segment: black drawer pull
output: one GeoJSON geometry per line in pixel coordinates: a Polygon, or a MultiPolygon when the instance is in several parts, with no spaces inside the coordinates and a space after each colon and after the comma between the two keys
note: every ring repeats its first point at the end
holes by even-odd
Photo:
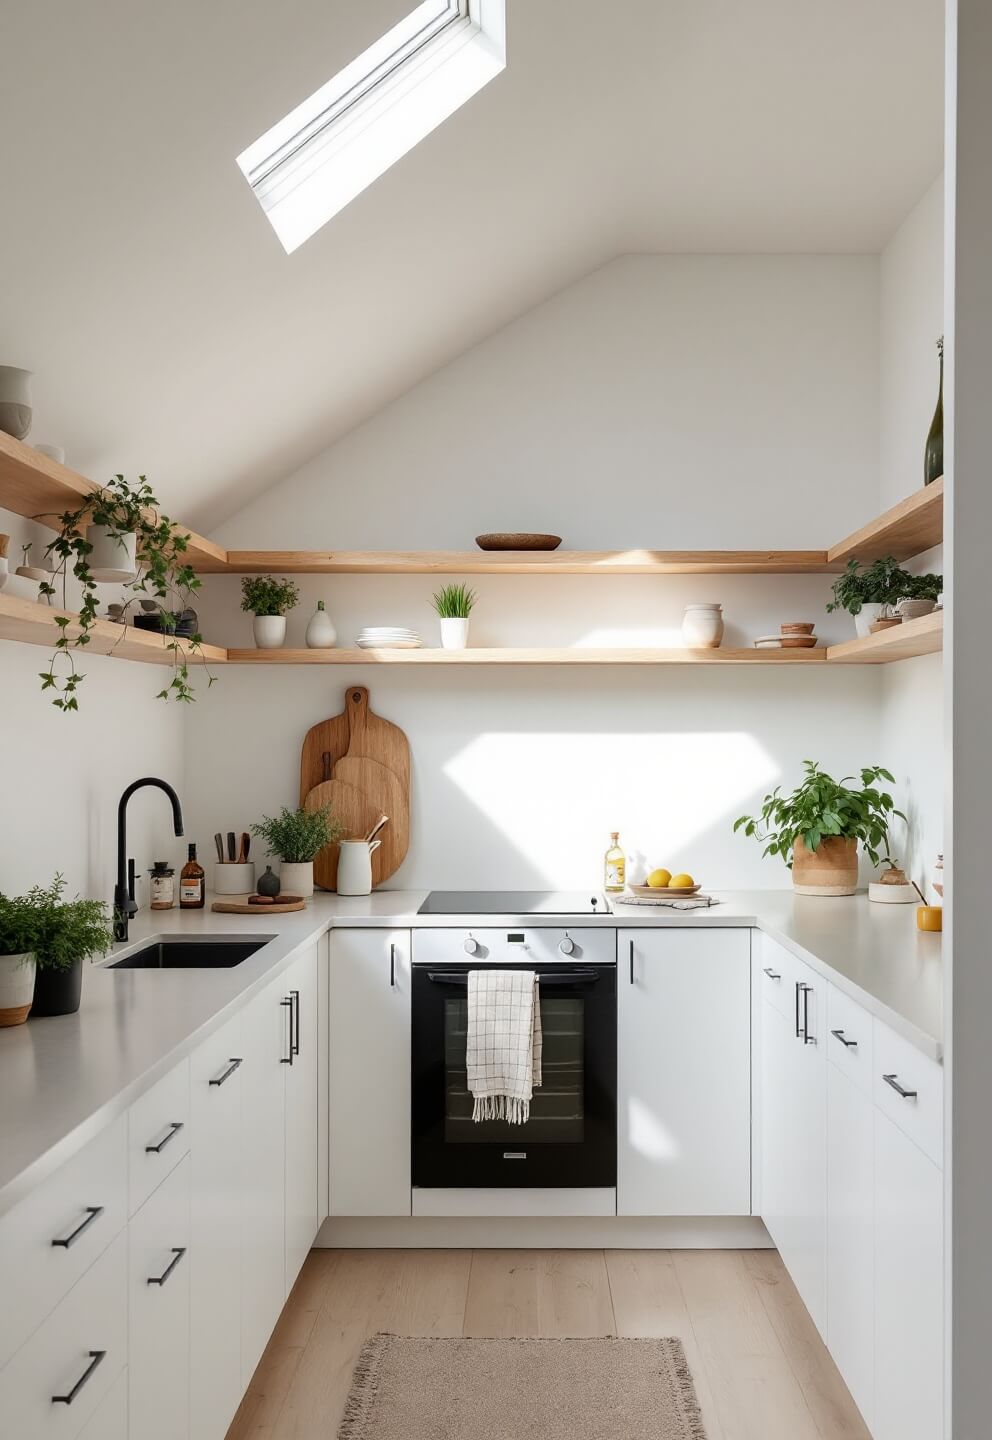
{"type": "Polygon", "coordinates": [[[169,1131],[161,1141],[156,1144],[150,1144],[145,1146],[146,1153],[151,1153],[160,1154],[165,1147],[184,1127],[184,1122],[171,1122],[169,1131]]]}
{"type": "Polygon", "coordinates": [[[149,1285],[154,1285],[163,1286],[186,1253],[186,1247],[174,1247],[172,1251],[173,1257],[161,1276],[153,1277],[148,1277],[146,1283],[149,1285]]]}
{"type": "Polygon", "coordinates": [[[840,1029],[835,1029],[830,1032],[845,1048],[849,1049],[854,1048],[858,1048],[858,1042],[855,1040],[851,1040],[846,1037],[844,1031],[840,1029]]]}
{"type": "Polygon", "coordinates": [[[51,1246],[68,1249],[76,1242],[96,1219],[104,1213],[104,1206],[91,1206],[86,1208],[86,1216],[71,1234],[64,1238],[52,1239],[51,1246]]]}
{"type": "Polygon", "coordinates": [[[764,967],[763,972],[770,980],[777,981],[781,980],[781,974],[773,971],[770,967],[764,967]]]}
{"type": "Polygon", "coordinates": [[[63,1403],[70,1405],[106,1356],[107,1351],[90,1351],[89,1356],[89,1364],[82,1375],[68,1393],[64,1395],[52,1395],[51,1403],[63,1403]]]}
{"type": "Polygon", "coordinates": [[[906,1099],[917,1098],[918,1094],[917,1090],[908,1090],[903,1088],[898,1081],[897,1076],[894,1072],[893,1074],[883,1074],[882,1078],[900,1097],[906,1099]]]}
{"type": "Polygon", "coordinates": [[[396,947],[395,943],[391,943],[390,948],[390,987],[395,989],[396,983],[396,972],[395,968],[396,956],[396,947]]]}
{"type": "Polygon", "coordinates": [[[281,1057],[280,1063],[292,1065],[294,1061],[294,1057],[295,1053],[293,1043],[293,1012],[294,1006],[291,996],[287,996],[280,1001],[281,1006],[288,1009],[289,1013],[288,1020],[289,1026],[288,1049],[288,1055],[281,1057]]]}
{"type": "Polygon", "coordinates": [[[219,1076],[209,1080],[209,1086],[213,1086],[220,1087],[233,1075],[243,1062],[243,1058],[239,1058],[231,1057],[228,1068],[219,1076]]]}
{"type": "Polygon", "coordinates": [[[298,1056],[300,1052],[300,991],[291,989],[290,995],[292,1003],[291,1008],[291,1015],[293,1019],[293,1037],[291,1041],[291,1047],[292,1053],[298,1056]]]}

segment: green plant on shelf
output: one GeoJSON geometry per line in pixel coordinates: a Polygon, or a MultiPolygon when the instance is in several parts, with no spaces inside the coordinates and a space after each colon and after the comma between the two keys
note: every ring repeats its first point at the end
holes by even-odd
{"type": "Polygon", "coordinates": [[[59,632],[48,669],[39,673],[43,691],[54,690],[53,705],[64,712],[78,711],[78,690],[85,675],[78,670],[74,653],[88,646],[98,615],[97,583],[88,561],[93,548],[85,533],[88,526],[103,526],[111,538],[123,543],[126,536],[135,535],[138,572],[120,612],[121,632],[114,648],[126,637],[128,611],[142,599],[158,601],[163,641],[172,658],[173,674],[170,683],[159,692],[157,698],[191,702],[195,697],[189,671],[190,658],[197,657],[203,663],[210,687],[214,681],[202,653],[202,637],[198,632],[182,639],[175,634],[176,624],[201,583],[186,560],[189,537],[158,509],[159,503],[144,474],[133,487],[118,473],[108,484],[93,491],[77,509],[57,515],[58,533],[45,552],[56,563],[50,580],[42,581],[38,592],[50,602],[61,592],[61,607],[68,608],[67,584],[70,573],[81,587],[82,597],[78,616],[56,615],[53,620],[59,632]],[[74,636],[68,633],[73,622],[78,627],[74,636]]]}
{"type": "Polygon", "coordinates": [[[468,619],[478,597],[474,591],[462,583],[453,583],[444,586],[434,594],[432,604],[440,619],[468,619]]]}
{"type": "Polygon", "coordinates": [[[241,610],[256,616],[283,616],[297,605],[299,600],[299,590],[294,582],[286,578],[278,579],[270,575],[243,576],[241,610]]]}
{"type": "Polygon", "coordinates": [[[268,853],[287,863],[310,863],[326,845],[336,842],[343,836],[345,827],[333,815],[330,807],[326,806],[310,811],[303,809],[291,810],[285,806],[276,817],[263,816],[262,821],[251,826],[252,834],[264,841],[268,853]]]}
{"type": "Polygon", "coordinates": [[[113,939],[108,908],[102,901],[81,899],[62,900],[67,881],[57,873],[49,886],[35,886],[22,897],[10,897],[0,894],[0,953],[30,952],[41,969],[67,970],[75,963],[92,955],[103,954],[110,949],[113,939]],[[18,950],[6,948],[17,944],[18,950]]]}
{"type": "Polygon", "coordinates": [[[759,817],[742,816],[735,821],[733,828],[765,845],[763,855],[779,855],[791,869],[793,846],[800,835],[809,851],[816,851],[822,840],[834,837],[859,840],[875,866],[881,864],[880,855],[888,861],[888,827],[893,817],[906,818],[895,806],[891,794],[878,788],[878,780],[894,783],[894,776],[882,766],[865,767],[860,771],[861,789],[849,788],[854,776],[847,776],[838,782],[821,770],[817,762],[803,761],[806,774],[800,784],[790,795],[782,796],[780,786],[764,797],[759,817]]]}
{"type": "Polygon", "coordinates": [[[891,555],[877,559],[865,567],[856,559],[849,560],[844,570],[834,581],[832,586],[833,598],[826,606],[827,611],[844,610],[853,616],[859,614],[866,604],[878,604],[888,608],[894,606],[902,599],[937,599],[943,588],[943,577],[937,574],[913,575],[899,564],[891,555]]]}

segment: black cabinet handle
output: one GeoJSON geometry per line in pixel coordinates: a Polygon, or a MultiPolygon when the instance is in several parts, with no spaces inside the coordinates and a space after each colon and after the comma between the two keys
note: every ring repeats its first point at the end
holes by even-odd
{"type": "Polygon", "coordinates": [[[795,1032],[796,1038],[802,1038],[801,1017],[800,1012],[801,1000],[800,1002],[802,982],[796,980],[795,985],[795,1032]]]}
{"type": "Polygon", "coordinates": [[[161,1141],[156,1144],[150,1144],[145,1146],[146,1153],[152,1153],[159,1154],[166,1146],[184,1127],[184,1122],[171,1122],[168,1132],[161,1141]]]}
{"type": "Polygon", "coordinates": [[[210,1079],[208,1083],[212,1087],[214,1086],[219,1087],[227,1081],[243,1063],[243,1058],[238,1058],[232,1057],[228,1067],[220,1076],[210,1079]]]}
{"type": "Polygon", "coordinates": [[[66,1395],[52,1395],[51,1403],[62,1403],[71,1405],[78,1394],[91,1377],[105,1357],[107,1353],[106,1351],[90,1351],[89,1356],[89,1363],[82,1375],[66,1395]]]}
{"type": "Polygon", "coordinates": [[[167,1281],[186,1253],[186,1247],[173,1247],[172,1252],[173,1257],[161,1276],[153,1277],[148,1277],[146,1283],[150,1285],[164,1286],[167,1281]]]}
{"type": "Polygon", "coordinates": [[[782,977],[780,973],[774,971],[769,967],[764,967],[763,972],[768,978],[774,981],[780,981],[782,977]]]}
{"type": "Polygon", "coordinates": [[[288,1008],[289,1012],[289,1025],[288,1056],[281,1057],[281,1063],[292,1065],[294,1056],[293,1041],[293,1002],[291,997],[287,996],[279,1002],[282,1007],[288,1008]]]}
{"type": "Polygon", "coordinates": [[[97,1218],[104,1213],[104,1206],[91,1206],[86,1208],[86,1215],[80,1224],[73,1230],[69,1236],[52,1240],[51,1245],[55,1247],[68,1249],[74,1244],[97,1218]]]}
{"type": "Polygon", "coordinates": [[[816,1044],[816,1037],[809,1034],[809,997],[812,987],[802,982],[800,986],[802,997],[802,1037],[805,1044],[816,1044]]]}
{"type": "Polygon", "coordinates": [[[396,984],[395,971],[395,956],[396,948],[395,943],[390,943],[390,987],[394,989],[396,984]]]}
{"type": "Polygon", "coordinates": [[[291,1052],[296,1055],[300,1055],[300,991],[291,989],[290,996],[292,1003],[291,1008],[291,1015],[293,1019],[293,1037],[291,1041],[291,1052]]]}
{"type": "Polygon", "coordinates": [[[630,985],[635,985],[634,962],[634,943],[632,939],[629,942],[629,981],[630,985]]]}
{"type": "Polygon", "coordinates": [[[835,1029],[830,1032],[845,1048],[849,1049],[854,1048],[858,1048],[858,1042],[855,1040],[851,1040],[846,1037],[844,1031],[839,1029],[835,1029]]]}
{"type": "Polygon", "coordinates": [[[902,1087],[898,1082],[897,1075],[893,1074],[883,1074],[882,1078],[901,1098],[905,1099],[918,1098],[918,1092],[915,1090],[908,1090],[902,1087]]]}

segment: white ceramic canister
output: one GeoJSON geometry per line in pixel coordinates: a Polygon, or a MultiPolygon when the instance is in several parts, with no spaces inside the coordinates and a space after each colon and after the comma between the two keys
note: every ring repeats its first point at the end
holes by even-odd
{"type": "Polygon", "coordinates": [[[310,897],[314,892],[313,862],[292,862],[280,861],[279,878],[282,894],[310,897]]]}
{"type": "Polygon", "coordinates": [[[337,875],[337,894],[357,896],[371,894],[372,885],[371,856],[382,842],[376,839],[370,842],[363,840],[345,840],[340,842],[337,875]]]}
{"type": "Polygon", "coordinates": [[[255,615],[253,619],[253,631],[256,647],[261,648],[279,648],[283,646],[286,635],[287,621],[285,616],[271,616],[255,615]]]}
{"type": "Polygon", "coordinates": [[[693,603],[685,606],[681,628],[684,641],[688,648],[719,648],[724,632],[724,624],[722,614],[722,605],[718,603],[693,603]]]}
{"type": "Polygon", "coordinates": [[[447,649],[464,649],[467,645],[469,629],[469,617],[449,617],[440,619],[441,647],[447,649]]]}
{"type": "Polygon", "coordinates": [[[86,559],[92,578],[99,582],[126,582],[134,579],[137,571],[136,556],[136,534],[128,532],[114,533],[104,525],[90,525],[87,530],[87,540],[92,548],[86,559]]]}
{"type": "Polygon", "coordinates": [[[324,606],[324,601],[317,601],[317,609],[307,625],[305,637],[305,643],[308,648],[332,648],[336,645],[337,633],[334,625],[324,606]]]}

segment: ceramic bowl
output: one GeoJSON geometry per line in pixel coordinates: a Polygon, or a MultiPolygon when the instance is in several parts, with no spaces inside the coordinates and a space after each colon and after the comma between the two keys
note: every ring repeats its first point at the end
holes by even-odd
{"type": "Polygon", "coordinates": [[[782,648],[814,648],[817,644],[817,639],[815,635],[809,634],[783,634],[781,637],[781,644],[782,648]]]}
{"type": "Polygon", "coordinates": [[[781,624],[780,628],[782,636],[789,635],[813,635],[815,628],[815,622],[786,622],[781,624]]]}
{"type": "Polygon", "coordinates": [[[933,612],[936,604],[935,600],[925,599],[903,599],[898,602],[896,608],[899,615],[905,620],[918,618],[933,612]]]}

